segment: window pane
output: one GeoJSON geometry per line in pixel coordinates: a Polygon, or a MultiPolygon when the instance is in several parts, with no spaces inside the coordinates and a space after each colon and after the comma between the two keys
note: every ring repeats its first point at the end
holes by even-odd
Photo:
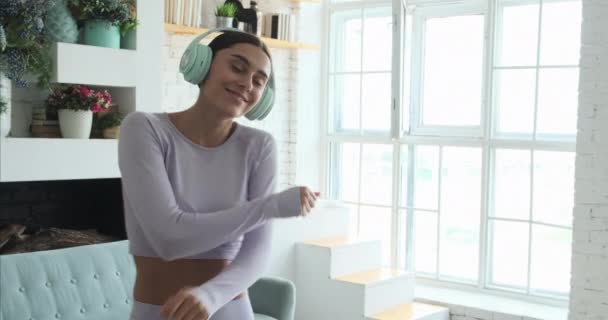
{"type": "Polygon", "coordinates": [[[535,95],[536,71],[531,69],[529,70],[495,70],[494,93],[497,120],[495,122],[497,126],[496,130],[497,134],[523,134],[531,136],[533,132],[535,95]]]}
{"type": "Polygon", "coordinates": [[[510,150],[504,149],[495,151],[494,173],[493,204],[493,215],[498,217],[529,220],[530,209],[530,152],[525,150],[510,150]]]}
{"type": "Polygon", "coordinates": [[[415,250],[415,271],[425,273],[432,274],[436,274],[437,252],[437,214],[430,212],[415,212],[415,250]]]}
{"type": "Polygon", "coordinates": [[[359,206],[354,204],[348,203],[346,203],[346,205],[349,209],[349,236],[351,236],[355,238],[358,237],[359,233],[359,206]]]}
{"type": "Polygon", "coordinates": [[[547,291],[554,293],[566,295],[570,289],[571,254],[572,232],[571,230],[550,227],[544,226],[534,225],[532,239],[531,280],[530,284],[532,290],[547,291]]]}
{"type": "Polygon", "coordinates": [[[387,134],[390,132],[391,124],[390,118],[391,116],[391,77],[390,73],[382,73],[380,74],[367,74],[363,75],[362,93],[363,105],[363,130],[370,131],[383,132],[387,134]]]}
{"type": "Polygon", "coordinates": [[[490,220],[492,244],[491,245],[491,260],[490,283],[494,285],[501,285],[503,286],[525,288],[527,284],[528,256],[529,225],[526,223],[490,220]]]}
{"type": "MultiPolygon", "coordinates": [[[[530,4],[510,6],[499,6],[498,10],[497,31],[497,65],[502,66],[535,66],[537,61],[539,6],[537,1],[529,1],[530,4]]],[[[513,2],[508,0],[501,0],[502,3],[509,2],[513,2]]]]}
{"type": "Polygon", "coordinates": [[[574,1],[563,1],[555,2],[545,1],[543,4],[541,36],[541,65],[579,65],[581,38],[582,10],[582,3],[578,0],[574,1]]]}
{"type": "Polygon", "coordinates": [[[439,148],[434,146],[417,146],[415,151],[414,204],[414,208],[425,209],[438,210],[438,182],[439,174],[438,170],[439,166],[439,148]]]}
{"type": "Polygon", "coordinates": [[[392,146],[388,145],[367,144],[363,146],[362,170],[361,187],[361,202],[370,204],[374,204],[390,206],[392,197],[392,163],[393,159],[392,146]]]}
{"type": "Polygon", "coordinates": [[[476,281],[478,273],[480,208],[481,200],[481,152],[480,148],[446,147],[442,151],[441,190],[441,230],[440,275],[476,281]]]}
{"type": "Polygon", "coordinates": [[[332,170],[333,174],[331,174],[332,181],[331,185],[335,189],[331,191],[340,200],[354,202],[358,202],[359,174],[359,159],[360,145],[353,143],[344,143],[340,144],[336,143],[333,146],[332,162],[333,166],[332,170]]]}
{"type": "Polygon", "coordinates": [[[537,134],[540,136],[551,134],[562,134],[575,136],[577,132],[578,87],[579,77],[579,72],[578,68],[571,68],[569,69],[541,69],[539,76],[539,91],[537,121],[537,134]]]}
{"type": "Polygon", "coordinates": [[[337,75],[330,77],[330,110],[333,110],[334,114],[334,123],[335,131],[340,132],[351,132],[355,131],[358,135],[360,124],[360,75],[337,75]]]}
{"type": "Polygon", "coordinates": [[[364,24],[363,47],[363,71],[391,71],[392,47],[392,22],[391,7],[385,8],[367,9],[363,11],[365,17],[364,24]]]}
{"type": "Polygon", "coordinates": [[[410,203],[409,195],[408,194],[410,190],[409,185],[409,163],[412,159],[409,159],[409,146],[404,144],[401,148],[400,161],[400,177],[401,183],[400,190],[399,205],[402,207],[412,206],[412,203],[410,203]]]}
{"type": "Polygon", "coordinates": [[[408,232],[407,225],[407,210],[399,210],[399,214],[398,221],[399,224],[398,229],[398,261],[397,259],[398,264],[398,268],[403,269],[407,269],[406,261],[407,255],[407,230],[408,232]]]}
{"type": "Polygon", "coordinates": [[[382,244],[382,261],[384,266],[390,266],[391,228],[391,208],[381,208],[377,207],[361,206],[360,208],[361,212],[360,237],[365,240],[375,239],[376,240],[381,240],[382,244]]]}
{"type": "Polygon", "coordinates": [[[426,30],[425,35],[422,117],[424,125],[467,126],[476,126],[480,124],[482,88],[484,29],[484,17],[480,15],[464,16],[427,19],[426,24],[426,30]]]}
{"type": "Polygon", "coordinates": [[[362,33],[361,10],[355,9],[332,14],[332,39],[331,43],[332,47],[330,50],[331,54],[330,72],[356,71],[360,71],[361,67],[361,51],[362,33]]]}
{"type": "Polygon", "coordinates": [[[575,166],[575,154],[571,152],[534,151],[534,180],[533,203],[533,217],[535,221],[568,226],[572,226],[573,214],[575,166]]]}

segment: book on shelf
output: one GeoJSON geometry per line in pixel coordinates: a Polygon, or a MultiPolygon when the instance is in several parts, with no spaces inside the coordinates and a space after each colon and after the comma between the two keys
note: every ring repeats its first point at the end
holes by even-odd
{"type": "Polygon", "coordinates": [[[59,124],[53,125],[48,124],[40,125],[32,123],[30,127],[30,131],[33,137],[48,138],[61,138],[61,134],[59,124]]]}
{"type": "MultiPolygon", "coordinates": [[[[202,10],[206,9],[203,3],[203,0],[165,0],[164,21],[168,23],[192,27],[200,27],[202,23],[202,10]]],[[[215,8],[209,8],[212,10],[215,8]]]]}
{"type": "Polygon", "coordinates": [[[263,35],[270,38],[281,40],[293,41],[295,38],[295,19],[294,15],[290,14],[278,13],[269,13],[264,16],[263,35]]]}

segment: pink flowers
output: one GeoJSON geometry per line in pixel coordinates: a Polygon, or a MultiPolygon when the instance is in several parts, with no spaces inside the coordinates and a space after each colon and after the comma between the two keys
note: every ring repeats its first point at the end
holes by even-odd
{"type": "Polygon", "coordinates": [[[46,107],[52,110],[66,109],[77,110],[89,110],[95,113],[106,110],[110,107],[112,100],[110,93],[106,90],[100,91],[96,91],[85,85],[62,85],[54,88],[52,93],[47,98],[45,102],[46,107]]]}

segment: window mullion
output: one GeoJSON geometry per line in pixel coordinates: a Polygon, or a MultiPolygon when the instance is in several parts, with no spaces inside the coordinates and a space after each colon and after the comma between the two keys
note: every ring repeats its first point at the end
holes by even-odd
{"type": "Polygon", "coordinates": [[[441,215],[442,217],[441,202],[442,175],[443,157],[443,146],[439,145],[438,174],[438,191],[437,189],[438,194],[437,201],[438,199],[437,208],[437,242],[436,263],[436,278],[439,279],[440,275],[441,239],[441,215]]]}
{"type": "MultiPolygon", "coordinates": [[[[534,104],[533,127],[532,141],[536,143],[537,137],[537,127],[539,88],[540,58],[542,29],[543,11],[543,0],[539,0],[539,15],[537,33],[536,71],[535,76],[535,97],[534,104]]],[[[530,183],[529,216],[528,255],[526,295],[530,295],[531,290],[530,286],[531,280],[532,249],[533,234],[532,229],[533,213],[534,167],[534,148],[530,148],[530,183]]]]}

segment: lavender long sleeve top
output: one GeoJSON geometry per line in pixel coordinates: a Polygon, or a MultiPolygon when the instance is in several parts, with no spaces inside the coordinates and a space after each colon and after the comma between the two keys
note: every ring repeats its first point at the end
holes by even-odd
{"type": "Polygon", "coordinates": [[[122,124],[119,142],[119,165],[122,178],[125,219],[130,251],[133,255],[155,257],[170,260],[183,258],[220,259],[232,260],[229,266],[217,276],[197,288],[197,295],[207,308],[210,316],[255,282],[264,271],[269,260],[272,218],[299,216],[301,210],[299,188],[291,188],[280,193],[275,193],[277,173],[277,147],[273,137],[266,132],[238,124],[231,136],[220,147],[208,148],[193,143],[174,126],[166,113],[153,113],[133,112],[126,117],[122,124]]]}

